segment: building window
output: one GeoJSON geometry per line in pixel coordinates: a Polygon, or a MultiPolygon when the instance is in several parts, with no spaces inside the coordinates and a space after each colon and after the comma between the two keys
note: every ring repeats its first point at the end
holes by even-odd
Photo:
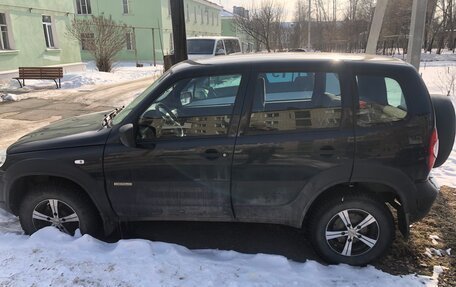
{"type": "Polygon", "coordinates": [[[197,23],[197,8],[195,5],[194,10],[194,23],[197,23]]]}
{"type": "Polygon", "coordinates": [[[201,8],[201,24],[204,24],[204,19],[203,8],[201,8]]]}
{"type": "Polygon", "coordinates": [[[126,49],[129,50],[134,50],[134,36],[133,32],[127,32],[126,35],[126,49]]]}
{"type": "Polygon", "coordinates": [[[123,14],[129,14],[129,1],[127,0],[122,0],[123,14]]]}
{"type": "Polygon", "coordinates": [[[206,24],[209,25],[209,13],[207,9],[205,10],[206,18],[206,24]]]}
{"type": "Polygon", "coordinates": [[[7,27],[6,16],[4,13],[0,13],[0,50],[10,50],[11,48],[9,40],[7,27]]]}
{"type": "Polygon", "coordinates": [[[94,33],[82,33],[81,36],[81,49],[84,50],[92,50],[94,45],[94,33]]]}
{"type": "Polygon", "coordinates": [[[45,39],[47,48],[55,48],[53,33],[52,26],[52,21],[51,16],[42,15],[42,22],[45,39]]]}
{"type": "Polygon", "coordinates": [[[186,21],[189,22],[190,20],[190,14],[189,5],[187,2],[186,7],[186,21]]]}
{"type": "Polygon", "coordinates": [[[76,8],[77,14],[81,14],[82,15],[87,14],[91,14],[92,13],[91,8],[90,0],[76,0],[76,8]]]}
{"type": "Polygon", "coordinates": [[[212,25],[214,25],[214,12],[212,12],[211,16],[212,14],[212,25]]]}

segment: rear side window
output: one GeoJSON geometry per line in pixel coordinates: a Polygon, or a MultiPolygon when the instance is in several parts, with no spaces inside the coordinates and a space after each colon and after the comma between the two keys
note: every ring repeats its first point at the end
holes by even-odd
{"type": "Polygon", "coordinates": [[[259,74],[256,80],[256,85],[250,121],[247,134],[282,132],[306,129],[314,129],[337,128],[340,126],[342,110],[342,103],[340,89],[339,74],[319,72],[315,73],[309,72],[282,72],[280,73],[269,73],[259,74]]]}
{"type": "Polygon", "coordinates": [[[359,126],[369,126],[375,124],[390,123],[402,120],[407,116],[407,106],[403,91],[398,81],[388,77],[359,75],[356,77],[359,99],[359,107],[357,115],[357,122],[359,126]]]}
{"type": "Polygon", "coordinates": [[[241,51],[241,49],[238,41],[236,40],[225,40],[225,45],[227,55],[235,53],[240,53],[241,51]]]}

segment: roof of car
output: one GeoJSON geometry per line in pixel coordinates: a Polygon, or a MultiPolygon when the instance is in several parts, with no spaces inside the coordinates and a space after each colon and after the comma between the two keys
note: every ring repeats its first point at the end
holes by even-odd
{"type": "Polygon", "coordinates": [[[284,61],[327,61],[360,62],[405,64],[405,62],[399,59],[391,57],[377,55],[357,54],[322,53],[269,53],[249,54],[215,57],[193,61],[196,63],[208,65],[214,64],[241,64],[248,63],[253,64],[269,62],[284,61]]]}
{"type": "Polygon", "coordinates": [[[381,67],[387,67],[394,66],[397,68],[414,70],[413,66],[397,58],[376,55],[358,54],[319,53],[305,53],[301,52],[293,53],[288,52],[286,53],[268,53],[246,54],[240,54],[224,56],[218,56],[209,58],[194,60],[188,60],[172,67],[173,72],[192,72],[196,70],[203,71],[210,69],[217,71],[224,70],[231,70],[246,69],[253,66],[265,68],[271,68],[296,67],[306,63],[314,65],[330,65],[336,67],[346,65],[355,65],[362,68],[367,68],[368,66],[376,71],[381,67]]]}
{"type": "Polygon", "coordinates": [[[234,39],[238,40],[240,38],[228,36],[201,36],[197,37],[188,37],[187,40],[202,39],[208,40],[206,39],[212,40],[229,39],[234,39]]]}

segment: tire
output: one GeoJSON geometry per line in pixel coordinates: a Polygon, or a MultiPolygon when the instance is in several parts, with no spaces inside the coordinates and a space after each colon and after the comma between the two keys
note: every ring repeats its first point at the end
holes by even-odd
{"type": "Polygon", "coordinates": [[[456,126],[456,119],[455,110],[452,102],[449,97],[440,95],[432,95],[431,97],[434,108],[436,121],[436,125],[439,141],[439,150],[438,155],[435,162],[434,167],[438,167],[444,164],[448,158],[453,148],[455,138],[456,126]]]}
{"type": "Polygon", "coordinates": [[[317,253],[327,262],[333,264],[343,263],[358,266],[363,266],[385,254],[391,245],[394,238],[395,228],[393,218],[390,211],[385,204],[373,198],[367,196],[351,194],[349,195],[340,195],[318,206],[313,212],[310,219],[309,230],[310,239],[317,253]],[[366,219],[371,219],[366,224],[362,224],[366,219]],[[344,224],[344,220],[350,224],[344,224]],[[346,220],[348,214],[349,221],[346,220]],[[357,229],[358,226],[363,228],[357,229]]]}
{"type": "Polygon", "coordinates": [[[32,234],[38,230],[47,226],[53,226],[57,228],[61,231],[73,236],[78,228],[82,234],[89,234],[93,236],[98,236],[100,229],[100,220],[99,215],[92,203],[78,190],[68,185],[52,184],[47,185],[37,185],[30,191],[26,195],[23,199],[19,209],[19,217],[21,225],[26,234],[32,234]],[[57,210],[57,216],[53,216],[54,210],[57,210]]]}

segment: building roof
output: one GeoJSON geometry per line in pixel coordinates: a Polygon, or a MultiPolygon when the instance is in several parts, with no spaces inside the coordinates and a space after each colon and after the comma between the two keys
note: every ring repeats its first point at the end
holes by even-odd
{"type": "Polygon", "coordinates": [[[206,0],[195,0],[193,1],[199,2],[203,4],[204,4],[215,7],[219,9],[223,9],[224,8],[220,5],[210,1],[206,0]]]}
{"type": "Polygon", "coordinates": [[[234,14],[224,9],[220,12],[220,16],[223,17],[234,17],[234,14]]]}

